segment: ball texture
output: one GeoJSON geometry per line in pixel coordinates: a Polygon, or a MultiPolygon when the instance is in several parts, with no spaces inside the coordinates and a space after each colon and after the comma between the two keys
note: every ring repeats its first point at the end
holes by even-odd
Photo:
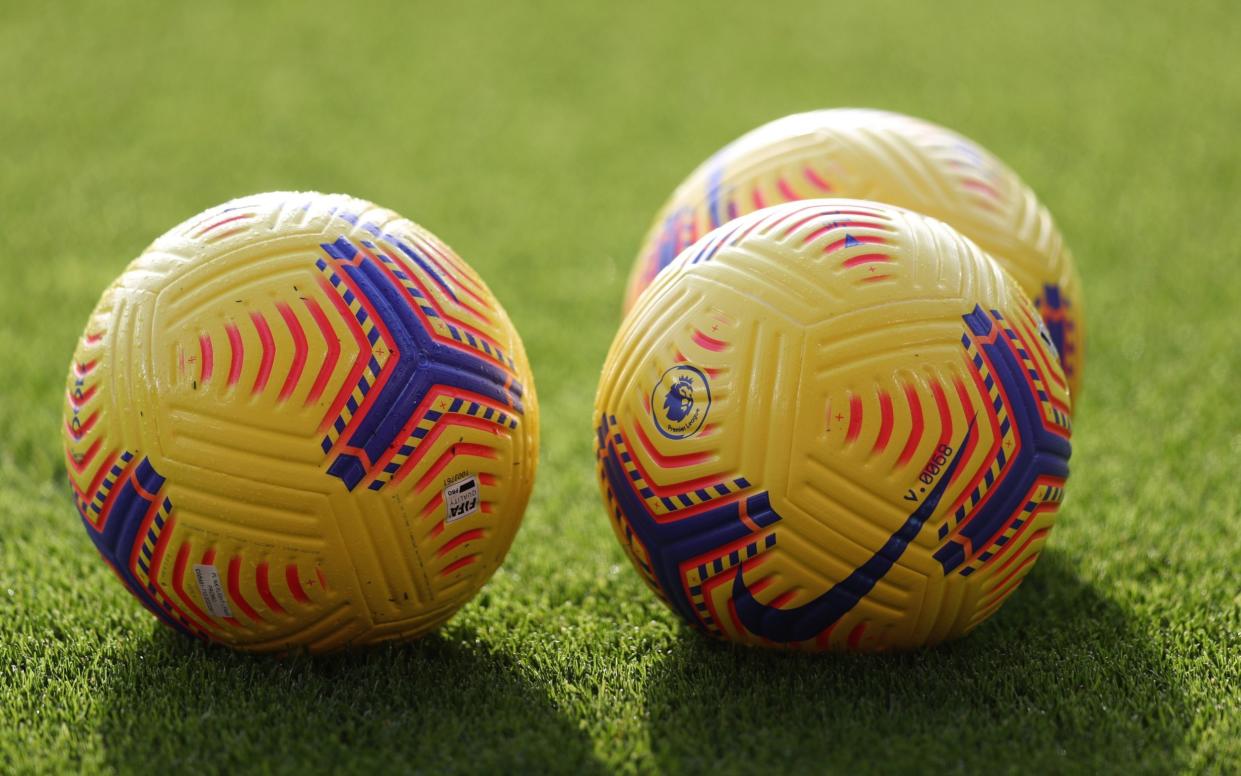
{"type": "Polygon", "coordinates": [[[607,356],[596,400],[597,461],[601,487],[615,532],[642,577],[685,620],[707,633],[745,643],[803,648],[873,650],[929,645],[961,635],[987,619],[1020,584],[1040,554],[1064,492],[1070,453],[1069,395],[1046,330],[1026,295],[993,260],[943,222],[890,206],[851,200],[811,200],[768,208],[733,221],[698,240],[664,271],[628,314],[607,356]]]}
{"type": "Polygon", "coordinates": [[[126,588],[163,622],[181,632],[248,651],[306,649],[317,651],[418,636],[439,625],[470,599],[500,565],[519,526],[535,475],[539,424],[533,382],[520,339],[497,300],[471,268],[431,233],[390,211],[348,196],[272,192],[232,201],[194,217],[157,239],[105,292],[88,322],[70,366],[63,433],[73,494],[88,534],[126,588]]]}
{"type": "Polygon", "coordinates": [[[819,197],[845,197],[872,200],[910,209],[945,221],[996,258],[1032,298],[1046,322],[1074,394],[1081,388],[1085,338],[1081,284],[1074,261],[1048,211],[1014,172],[981,146],[943,127],[898,113],[863,109],[833,109],[788,116],[755,129],[719,151],[696,170],[677,188],[653,222],[631,272],[625,304],[627,310],[657,273],[700,235],[742,214],[787,201],[819,197]]]}

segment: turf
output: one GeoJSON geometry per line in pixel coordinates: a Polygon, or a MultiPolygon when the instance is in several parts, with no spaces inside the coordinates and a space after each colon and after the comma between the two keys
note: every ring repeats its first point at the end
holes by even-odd
{"type": "Polygon", "coordinates": [[[1058,1],[1033,4],[757,3],[731,8],[664,3],[318,4],[0,4],[0,365],[0,771],[264,771],[835,772],[1234,772],[1241,770],[1241,401],[1241,293],[1238,15],[1228,2],[1088,4],[1058,1]],[[884,107],[928,117],[972,135],[1017,167],[1054,211],[1081,263],[1092,326],[1085,392],[1077,406],[1070,494],[1046,555],[1013,601],[969,638],[928,652],[882,657],[772,655],[710,643],[684,628],[639,582],[611,535],[593,480],[590,414],[596,376],[616,324],[624,274],[651,215],[678,180],[725,141],[777,115],[836,104],[884,107]],[[501,573],[442,632],[413,645],[319,659],[246,657],[192,643],[162,628],[118,586],[93,551],[69,501],[57,429],[66,362],[98,291],[156,235],[199,209],[242,193],[285,187],[346,191],[396,208],[441,234],[487,278],[525,337],[544,410],[541,476],[523,528],[501,573]]]}

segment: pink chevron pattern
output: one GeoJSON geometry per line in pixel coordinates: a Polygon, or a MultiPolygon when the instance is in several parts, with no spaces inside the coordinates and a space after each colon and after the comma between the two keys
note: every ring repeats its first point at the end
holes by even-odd
{"type": "Polygon", "coordinates": [[[437,273],[443,267],[432,254],[374,228],[375,240],[350,241],[343,237],[322,246],[325,256],[317,261],[324,285],[342,318],[346,318],[363,354],[325,417],[326,433],[321,443],[325,453],[337,456],[328,472],[341,478],[350,489],[363,485],[377,491],[416,464],[421,459],[421,441],[440,423],[514,429],[521,406],[522,387],[515,377],[513,360],[493,341],[466,322],[449,314],[437,301],[421,274],[460,301],[437,273]],[[420,355],[416,364],[410,363],[414,354],[420,355]]]}

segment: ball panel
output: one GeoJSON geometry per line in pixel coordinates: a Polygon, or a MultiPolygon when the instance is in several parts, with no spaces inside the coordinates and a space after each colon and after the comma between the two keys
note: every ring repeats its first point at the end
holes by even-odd
{"type": "MultiPolygon", "coordinates": [[[[416,635],[444,621],[494,573],[512,541],[532,485],[537,452],[537,407],[526,357],[510,322],[478,276],[435,237],[389,211],[343,196],[276,193],[233,201],[190,220],[158,239],[106,293],[81,343],[74,364],[97,360],[90,370],[71,368],[66,431],[72,476],[89,533],[122,576],[139,573],[136,538],[98,530],[104,519],[118,523],[105,502],[100,519],[89,506],[100,486],[92,472],[111,456],[145,463],[159,473],[158,488],[149,494],[169,512],[147,558],[151,579],[125,580],[149,607],[196,635],[252,650],[322,649],[416,635]],[[147,601],[137,588],[157,588],[166,600],[147,601]],[[103,451],[96,463],[88,454],[95,440],[103,451]],[[97,429],[83,424],[97,410],[97,429]]],[[[132,470],[121,470],[118,487],[141,486],[132,470]]]]}
{"type": "Polygon", "coordinates": [[[933,643],[959,635],[989,616],[1029,570],[1046,535],[1067,475],[1068,395],[1045,330],[1022,292],[983,252],[938,221],[871,203],[831,200],[788,204],[735,220],[687,249],[629,314],[607,360],[597,402],[600,478],[617,533],[644,576],[687,621],[712,634],[745,642],[809,648],[880,649],[933,643]],[[682,417],[702,402],[705,390],[669,391],[663,377],[670,368],[700,370],[710,385],[710,435],[667,438],[657,451],[635,442],[633,430],[667,420],[646,395],[665,393],[682,417]],[[717,487],[720,476],[691,482],[663,462],[690,448],[699,456],[744,449],[726,475],[735,484],[704,505],[695,491],[717,487]],[[873,253],[887,278],[880,284],[859,277],[855,257],[873,253]],[[717,319],[734,322],[731,336],[692,345],[717,319]],[[881,217],[886,228],[882,242],[863,242],[854,236],[881,217]],[[765,328],[790,345],[759,358],[765,328]],[[641,496],[653,479],[664,487],[665,509],[641,496]],[[717,404],[716,395],[743,397],[729,405],[717,404]]]}

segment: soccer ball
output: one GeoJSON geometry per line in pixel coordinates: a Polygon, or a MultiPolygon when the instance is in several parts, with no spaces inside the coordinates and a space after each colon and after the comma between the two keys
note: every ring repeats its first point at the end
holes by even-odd
{"type": "Polygon", "coordinates": [[[160,237],[105,291],[86,327],[70,366],[63,433],[74,500],[91,540],[128,590],[164,623],[183,633],[249,651],[326,650],[422,635],[446,620],[483,585],[503,560],[520,522],[534,480],[539,418],[531,375],[519,336],[493,295],[470,267],[428,231],[390,211],[348,196],[271,192],[228,202],[194,217],[160,237]]]}
{"type": "Polygon", "coordinates": [[[877,110],[835,109],[792,115],[757,128],[719,151],[683,182],[657,215],[631,272],[625,304],[626,311],[655,275],[700,235],[740,215],[786,201],[818,197],[851,197],[893,204],[943,220],[987,251],[1009,271],[1035,302],[1048,327],[1074,395],[1081,389],[1084,346],[1081,287],[1074,261],[1049,213],[1017,175],[984,148],[947,129],[909,116],[877,110]]]}
{"type": "Polygon", "coordinates": [[[993,259],[941,221],[890,206],[855,200],[807,200],[760,210],[706,234],[660,274],[626,317],[607,357],[596,400],[597,462],[602,491],[616,534],[642,577],[686,621],[709,634],[750,644],[868,651],[929,645],[961,635],[990,617],[1028,574],[1044,545],[1063,495],[1070,453],[1069,394],[1048,333],[1026,295],[993,259]]]}

